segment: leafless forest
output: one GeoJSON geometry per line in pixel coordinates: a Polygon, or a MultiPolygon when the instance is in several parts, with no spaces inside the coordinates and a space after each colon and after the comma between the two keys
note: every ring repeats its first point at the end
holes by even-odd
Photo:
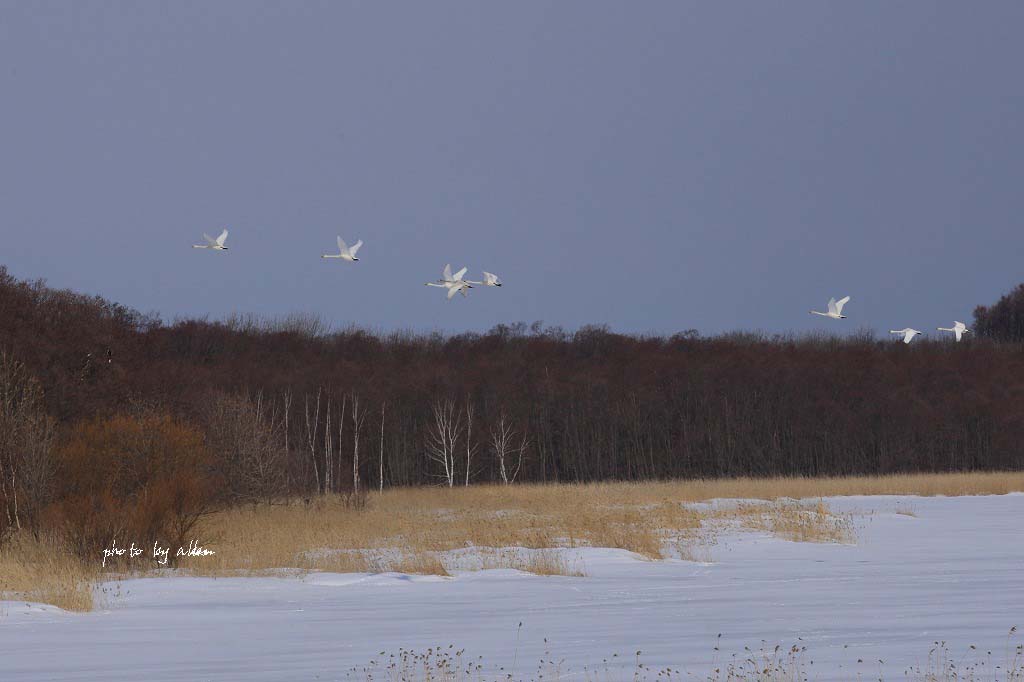
{"type": "Polygon", "coordinates": [[[631,337],[593,326],[571,331],[534,324],[501,325],[483,334],[372,334],[356,329],[333,331],[315,316],[163,322],[102,299],[16,280],[0,267],[0,536],[56,530],[85,551],[126,530],[185,539],[201,514],[217,506],[337,493],[351,497],[392,486],[559,481],[639,480],[696,477],[863,474],[1022,469],[1024,433],[1024,288],[975,313],[979,338],[962,344],[930,340],[907,345],[863,335],[845,338],[769,336],[750,332],[703,338],[693,330],[668,337],[631,337]]]}

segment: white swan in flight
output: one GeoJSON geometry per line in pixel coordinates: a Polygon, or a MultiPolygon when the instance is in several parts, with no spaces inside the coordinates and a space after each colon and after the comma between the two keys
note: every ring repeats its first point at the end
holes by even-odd
{"type": "Polygon", "coordinates": [[[362,240],[358,241],[349,248],[339,235],[337,241],[339,250],[339,254],[323,254],[321,258],[330,259],[341,259],[353,262],[358,261],[356,254],[363,244],[362,240]]]}
{"type": "Polygon", "coordinates": [[[450,264],[446,264],[443,270],[442,278],[434,282],[424,283],[429,286],[448,289],[448,293],[447,297],[449,300],[457,293],[461,292],[463,296],[466,296],[466,290],[472,288],[471,284],[463,279],[463,278],[469,268],[464,267],[453,275],[450,264]]]}
{"type": "Polygon", "coordinates": [[[447,296],[448,301],[452,299],[456,293],[461,293],[464,297],[467,295],[466,291],[471,288],[474,288],[466,281],[457,281],[450,286],[447,296]]]}
{"type": "Polygon", "coordinates": [[[494,287],[501,287],[502,283],[497,275],[483,270],[484,281],[467,281],[471,284],[476,284],[494,287]]]}
{"type": "Polygon", "coordinates": [[[955,321],[953,327],[949,328],[936,328],[940,331],[944,331],[953,332],[957,342],[961,341],[962,335],[971,332],[963,322],[955,321]]]}
{"type": "Polygon", "coordinates": [[[913,339],[916,335],[922,334],[922,332],[908,327],[900,330],[890,330],[890,334],[896,334],[903,335],[903,342],[906,344],[910,344],[913,339]]]}
{"type": "Polygon", "coordinates": [[[224,250],[228,250],[225,244],[228,234],[228,230],[224,229],[220,235],[215,239],[204,233],[203,236],[208,243],[204,245],[193,245],[193,248],[202,249],[224,250]]]}
{"type": "Polygon", "coordinates": [[[847,316],[842,315],[842,310],[846,303],[850,301],[850,296],[847,296],[837,301],[833,298],[831,298],[828,303],[828,312],[810,311],[810,313],[835,319],[846,319],[847,316]]]}
{"type": "Polygon", "coordinates": [[[426,283],[427,286],[443,287],[447,288],[457,282],[463,281],[462,279],[468,270],[468,266],[463,268],[453,275],[450,264],[446,264],[443,270],[442,278],[433,282],[426,283]]]}

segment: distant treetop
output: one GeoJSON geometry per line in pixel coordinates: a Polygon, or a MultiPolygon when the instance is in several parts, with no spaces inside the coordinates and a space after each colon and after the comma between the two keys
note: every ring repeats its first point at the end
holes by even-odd
{"type": "Polygon", "coordinates": [[[991,306],[978,306],[974,312],[975,321],[974,328],[979,337],[985,337],[996,341],[1011,342],[1019,342],[1024,341],[1024,284],[1020,284],[1008,294],[1000,298],[998,302],[991,306]]]}

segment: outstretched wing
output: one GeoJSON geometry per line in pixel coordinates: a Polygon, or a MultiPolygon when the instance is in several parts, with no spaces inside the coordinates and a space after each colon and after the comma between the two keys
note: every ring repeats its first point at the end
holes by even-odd
{"type": "Polygon", "coordinates": [[[224,229],[217,239],[215,243],[219,246],[224,246],[225,243],[228,236],[228,230],[224,229]]]}
{"type": "Polygon", "coordinates": [[[443,270],[443,281],[453,281],[452,273],[450,264],[446,264],[443,270]]]}
{"type": "Polygon", "coordinates": [[[842,315],[842,310],[846,303],[848,303],[850,299],[850,296],[847,296],[835,302],[835,313],[842,315]]]}
{"type": "Polygon", "coordinates": [[[203,236],[206,241],[207,241],[209,245],[216,245],[218,244],[217,240],[216,240],[207,234],[203,232],[203,236]]]}
{"type": "Polygon", "coordinates": [[[467,267],[463,267],[462,269],[457,272],[454,276],[454,280],[457,281],[462,280],[468,269],[467,267]]]}
{"type": "Polygon", "coordinates": [[[499,279],[495,274],[486,271],[482,271],[485,276],[485,281],[490,284],[494,284],[498,283],[499,279]]]}
{"type": "Polygon", "coordinates": [[[953,330],[955,335],[956,340],[957,342],[961,341],[963,330],[963,329],[958,326],[955,326],[953,330]]]}
{"type": "Polygon", "coordinates": [[[359,240],[351,247],[350,251],[350,255],[354,257],[363,244],[363,240],[359,240]]]}
{"type": "Polygon", "coordinates": [[[342,238],[338,235],[337,240],[339,249],[341,256],[348,252],[348,247],[342,238]]]}
{"type": "Polygon", "coordinates": [[[449,288],[447,296],[448,300],[451,300],[453,297],[462,287],[458,286],[453,286],[449,288]]]}
{"type": "Polygon", "coordinates": [[[917,332],[910,329],[905,330],[904,340],[903,338],[905,344],[910,344],[917,332]]]}

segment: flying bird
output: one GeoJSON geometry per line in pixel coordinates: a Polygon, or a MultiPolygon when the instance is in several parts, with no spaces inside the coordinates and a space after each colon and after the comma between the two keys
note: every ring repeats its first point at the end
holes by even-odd
{"type": "Polygon", "coordinates": [[[220,235],[215,239],[204,233],[203,236],[207,243],[204,245],[193,245],[193,248],[202,249],[225,250],[229,249],[224,245],[228,236],[228,230],[224,229],[220,235]]]}
{"type": "Polygon", "coordinates": [[[338,254],[323,254],[321,258],[330,259],[340,259],[352,262],[358,261],[356,254],[363,244],[362,240],[358,241],[349,248],[339,235],[337,241],[339,252],[338,254]]]}
{"type": "Polygon", "coordinates": [[[449,288],[447,299],[451,300],[456,293],[461,293],[464,297],[467,296],[466,290],[473,288],[467,281],[459,281],[452,284],[449,288]]]}
{"type": "Polygon", "coordinates": [[[501,287],[502,283],[496,274],[483,271],[484,281],[467,281],[471,284],[476,284],[493,287],[501,287]]]}
{"type": "Polygon", "coordinates": [[[949,328],[937,328],[937,330],[942,331],[953,332],[957,342],[961,341],[962,335],[971,332],[963,322],[955,321],[953,327],[949,328]]]}
{"type": "Polygon", "coordinates": [[[448,293],[447,297],[449,300],[457,293],[461,292],[463,296],[466,296],[466,290],[472,288],[471,284],[463,279],[463,278],[469,268],[464,267],[453,275],[450,264],[446,264],[443,270],[442,278],[434,282],[424,283],[429,286],[448,289],[448,293]]]}
{"type": "Polygon", "coordinates": [[[850,301],[850,296],[847,296],[837,301],[833,298],[830,299],[828,303],[828,312],[810,311],[810,313],[835,319],[846,319],[847,316],[842,315],[842,310],[846,303],[850,301]]]}
{"type": "Polygon", "coordinates": [[[905,328],[900,330],[890,330],[890,334],[896,334],[903,335],[903,342],[906,344],[910,344],[913,339],[916,335],[923,334],[919,331],[911,328],[905,328]]]}

